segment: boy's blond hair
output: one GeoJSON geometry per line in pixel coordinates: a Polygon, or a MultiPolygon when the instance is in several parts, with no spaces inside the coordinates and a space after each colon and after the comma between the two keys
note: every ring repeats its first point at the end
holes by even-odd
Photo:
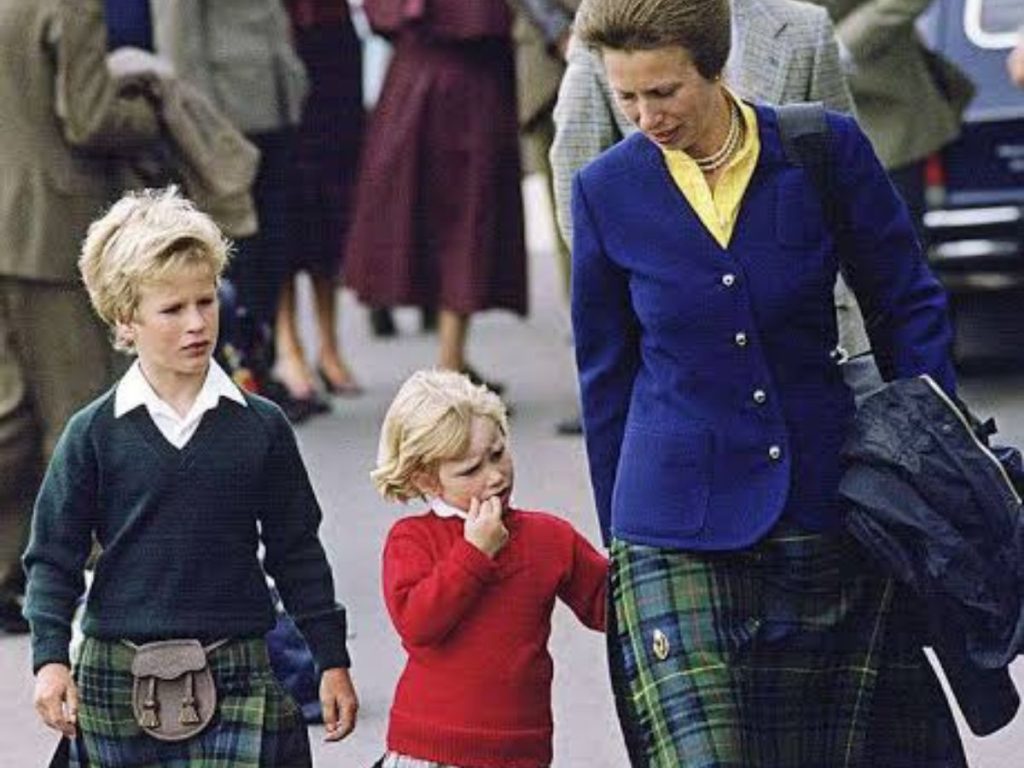
{"type": "MultiPolygon", "coordinates": [[[[129,322],[137,309],[142,284],[160,279],[169,273],[187,266],[207,266],[217,282],[228,261],[231,246],[212,219],[179,194],[174,186],[163,189],[150,189],[127,193],[100,218],[90,225],[79,260],[79,268],[93,307],[101,319],[114,330],[118,323],[129,322]]],[[[121,350],[131,350],[131,344],[115,334],[114,347],[121,350]]]]}
{"type": "Polygon", "coordinates": [[[371,477],[381,495],[387,499],[404,502],[423,495],[416,483],[417,475],[436,473],[439,462],[462,457],[468,449],[472,418],[478,416],[493,419],[504,436],[508,435],[507,410],[501,399],[487,387],[474,385],[464,374],[442,370],[420,370],[413,374],[403,383],[386,413],[381,430],[376,468],[371,473],[371,477]]]}

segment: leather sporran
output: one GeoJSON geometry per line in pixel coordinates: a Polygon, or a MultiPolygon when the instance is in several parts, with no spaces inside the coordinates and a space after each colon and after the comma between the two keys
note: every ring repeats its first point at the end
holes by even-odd
{"type": "Polygon", "coordinates": [[[217,708],[217,691],[207,657],[208,653],[226,642],[222,640],[205,647],[197,640],[187,639],[175,639],[136,645],[124,642],[136,651],[131,666],[133,679],[132,702],[135,719],[142,730],[155,739],[172,742],[189,739],[203,731],[211,721],[217,708]]]}

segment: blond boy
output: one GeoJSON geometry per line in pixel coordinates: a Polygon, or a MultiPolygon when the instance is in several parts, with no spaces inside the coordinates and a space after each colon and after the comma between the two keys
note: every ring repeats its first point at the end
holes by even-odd
{"type": "Polygon", "coordinates": [[[171,189],[128,194],[90,227],[79,265],[96,314],[112,329],[115,346],[138,357],[118,385],[72,416],[54,453],[36,503],[30,544],[24,558],[28,579],[26,615],[31,625],[36,708],[46,724],[72,739],[75,764],[100,764],[106,768],[177,761],[284,766],[310,765],[308,736],[300,712],[272,677],[263,638],[276,618],[256,552],[261,540],[266,549],[264,568],[272,575],[322,669],[321,694],[329,740],[342,739],[354,726],[357,702],[348,671],[344,609],[335,603],[330,569],[316,532],[321,516],[287,419],[270,401],[242,393],[211,358],[218,334],[217,284],[228,257],[228,244],[211,220],[171,189]],[[133,647],[181,637],[207,644],[227,640],[208,654],[220,701],[218,718],[184,742],[164,742],[151,737],[136,720],[130,699],[133,647]],[[72,679],[68,656],[71,617],[83,587],[82,571],[94,536],[102,549],[84,613],[82,655],[72,679]]]}

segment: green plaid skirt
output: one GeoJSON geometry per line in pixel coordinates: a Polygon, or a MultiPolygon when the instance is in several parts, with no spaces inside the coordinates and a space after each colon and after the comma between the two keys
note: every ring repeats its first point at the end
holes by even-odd
{"type": "Polygon", "coordinates": [[[723,553],[690,553],[614,541],[611,548],[609,658],[617,707],[633,765],[655,768],[905,768],[965,768],[966,762],[947,702],[913,632],[894,614],[892,582],[867,577],[872,570],[847,536],[778,531],[749,549],[723,553]]]}
{"type": "Polygon", "coordinates": [[[208,659],[218,692],[218,711],[210,725],[195,737],[184,742],[164,743],[145,734],[136,723],[131,704],[132,677],[130,671],[133,651],[119,642],[86,638],[74,674],[79,691],[79,736],[71,750],[71,767],[132,768],[301,768],[312,765],[308,734],[300,709],[273,677],[263,638],[233,641],[210,652],[208,659]]]}

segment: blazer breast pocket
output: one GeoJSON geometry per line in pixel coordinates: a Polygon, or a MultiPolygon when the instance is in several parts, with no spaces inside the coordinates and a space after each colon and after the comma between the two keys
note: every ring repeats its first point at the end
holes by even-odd
{"type": "Polygon", "coordinates": [[[805,184],[795,180],[791,183],[782,183],[778,188],[776,211],[776,237],[780,245],[789,248],[805,249],[818,246],[825,235],[824,209],[819,196],[809,180],[805,184]]]}
{"type": "Polygon", "coordinates": [[[634,532],[665,536],[694,533],[705,525],[712,479],[713,439],[709,430],[683,431],[672,434],[636,428],[627,428],[623,442],[613,495],[613,515],[615,527],[634,532]]]}

